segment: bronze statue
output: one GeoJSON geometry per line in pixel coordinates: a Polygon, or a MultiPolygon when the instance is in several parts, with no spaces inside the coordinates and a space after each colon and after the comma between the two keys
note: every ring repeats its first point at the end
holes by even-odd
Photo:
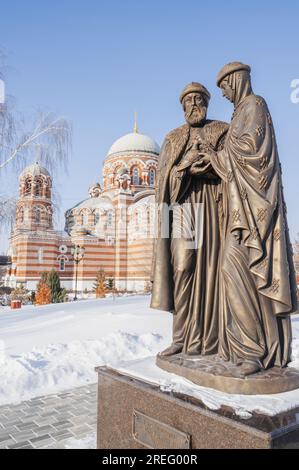
{"type": "Polygon", "coordinates": [[[206,117],[210,94],[204,86],[198,83],[191,83],[185,87],[180,97],[187,123],[171,132],[166,136],[159,159],[158,178],[156,189],[156,201],[159,206],[166,204],[166,211],[161,210],[159,224],[159,232],[155,247],[153,287],[151,307],[173,312],[173,344],[160,354],[168,356],[182,352],[192,355],[216,353],[218,349],[218,319],[219,305],[218,260],[220,245],[220,231],[218,219],[218,208],[220,180],[208,162],[205,174],[197,176],[197,162],[200,158],[200,154],[207,148],[218,150],[222,147],[228,124],[218,121],[209,121],[206,117]],[[176,236],[173,217],[167,210],[170,205],[186,206],[190,209],[189,230],[181,236],[176,236]],[[203,250],[197,250],[189,247],[189,242],[195,230],[197,208],[200,203],[203,208],[203,227],[202,238],[203,250]],[[169,227],[169,232],[163,237],[163,228],[169,227]]]}
{"type": "Polygon", "coordinates": [[[217,79],[217,85],[223,90],[223,95],[233,103],[235,108],[224,148],[219,152],[211,152],[208,159],[223,182],[223,192],[226,224],[224,229],[221,265],[221,289],[222,295],[220,306],[219,355],[224,358],[240,364],[240,371],[245,375],[276,366],[284,367],[290,360],[291,344],[291,325],[289,315],[297,310],[295,273],[286,217],[286,208],[284,200],[280,166],[272,120],[265,100],[252,92],[249,66],[235,61],[222,68],[217,79]]]}
{"type": "MultiPolygon", "coordinates": [[[[194,127],[197,132],[211,126],[212,131],[199,147],[193,145],[193,122],[170,133],[166,138],[160,158],[159,181],[157,189],[157,202],[172,202],[172,194],[181,195],[191,203],[196,200],[204,203],[203,239],[201,248],[193,250],[192,262],[188,265],[186,252],[180,244],[158,237],[155,260],[152,307],[174,311],[173,334],[174,344],[157,358],[157,364],[164,369],[180,374],[202,385],[213,386],[221,390],[245,393],[274,393],[299,387],[299,372],[290,368],[282,369],[291,361],[291,328],[290,315],[297,311],[297,291],[292,253],[287,224],[280,166],[272,120],[265,100],[252,92],[250,66],[237,62],[225,65],[218,74],[217,85],[222,89],[223,95],[233,103],[235,108],[228,132],[225,124],[217,121],[207,124],[202,121],[194,127]],[[183,179],[177,178],[181,166],[184,170],[183,179]]],[[[189,110],[188,103],[183,101],[185,112],[189,110]]]]}

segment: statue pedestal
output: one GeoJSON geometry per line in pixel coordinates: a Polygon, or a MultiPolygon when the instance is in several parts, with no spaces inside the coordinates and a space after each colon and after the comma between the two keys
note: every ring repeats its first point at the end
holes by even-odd
{"type": "Polygon", "coordinates": [[[177,354],[173,356],[157,356],[156,361],[157,366],[168,372],[177,374],[201,386],[212,388],[227,393],[250,395],[265,394],[275,394],[289,391],[299,389],[299,370],[287,367],[283,368],[275,367],[271,369],[262,371],[244,378],[239,376],[238,367],[229,362],[226,362],[213,355],[207,356],[189,356],[182,354],[177,354]]]}
{"type": "Polygon", "coordinates": [[[97,447],[101,449],[135,449],[150,448],[154,449],[249,448],[299,448],[299,407],[273,416],[253,413],[249,419],[243,419],[236,414],[233,409],[224,406],[215,411],[211,411],[199,400],[192,396],[172,391],[162,391],[159,385],[150,383],[127,372],[104,367],[100,367],[96,369],[98,373],[98,411],[97,434],[97,447]]]}

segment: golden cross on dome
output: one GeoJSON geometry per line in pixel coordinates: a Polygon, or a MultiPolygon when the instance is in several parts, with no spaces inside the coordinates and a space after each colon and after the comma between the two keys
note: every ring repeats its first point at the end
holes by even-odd
{"type": "Polygon", "coordinates": [[[137,120],[137,112],[135,112],[135,116],[134,127],[134,133],[139,133],[138,125],[137,120]]]}
{"type": "Polygon", "coordinates": [[[42,153],[40,149],[41,149],[42,145],[38,143],[36,143],[36,163],[39,164],[40,162],[41,157],[42,159],[42,153]]]}
{"type": "Polygon", "coordinates": [[[47,144],[35,143],[36,151],[36,157],[35,159],[37,164],[41,164],[43,157],[46,161],[46,153],[45,151],[48,146],[47,144]]]}

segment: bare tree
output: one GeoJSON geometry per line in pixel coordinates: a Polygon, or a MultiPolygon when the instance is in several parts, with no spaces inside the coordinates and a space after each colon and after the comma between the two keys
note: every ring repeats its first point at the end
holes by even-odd
{"type": "MultiPolygon", "coordinates": [[[[2,99],[0,103],[0,185],[4,170],[11,169],[18,172],[33,160],[32,156],[38,151],[38,157],[51,173],[60,168],[66,169],[67,164],[71,149],[72,131],[71,125],[67,119],[63,117],[58,117],[52,112],[37,111],[33,117],[29,119],[17,112],[15,105],[15,101],[13,97],[6,95],[4,100],[2,99]]],[[[2,224],[9,221],[13,215],[14,207],[14,202],[11,197],[7,198],[1,192],[1,185],[0,188],[0,223],[2,224]]],[[[5,81],[6,69],[5,58],[4,54],[0,52],[0,80],[5,81]]]]}
{"type": "Polygon", "coordinates": [[[15,116],[11,115],[7,108],[3,112],[3,132],[1,137],[0,150],[0,170],[2,170],[8,165],[14,163],[18,170],[28,163],[28,156],[35,152],[34,146],[39,148],[40,156],[47,167],[50,171],[62,166],[66,169],[66,165],[71,147],[71,138],[72,132],[70,123],[64,117],[58,117],[53,113],[38,112],[29,130],[25,130],[24,122],[26,122],[23,118],[17,122],[15,116]]]}
{"type": "Polygon", "coordinates": [[[14,214],[15,206],[15,200],[13,197],[9,197],[5,195],[4,194],[2,200],[0,197],[0,225],[6,224],[10,222],[10,217],[14,214]]]}
{"type": "MultiPolygon", "coordinates": [[[[0,166],[7,159],[11,148],[16,140],[17,136],[16,129],[16,118],[13,112],[14,104],[14,100],[10,95],[5,95],[5,91],[4,86],[2,90],[4,94],[1,98],[0,103],[0,166]]],[[[6,71],[5,58],[4,54],[0,50],[0,80],[5,84],[5,77],[6,71]]]]}

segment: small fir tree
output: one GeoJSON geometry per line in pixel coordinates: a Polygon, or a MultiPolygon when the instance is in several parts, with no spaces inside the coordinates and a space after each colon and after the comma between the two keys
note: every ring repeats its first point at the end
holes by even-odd
{"type": "Polygon", "coordinates": [[[66,289],[61,288],[59,275],[53,268],[49,273],[45,272],[41,273],[41,277],[37,287],[37,290],[35,298],[36,304],[41,305],[51,303],[57,303],[64,302],[66,297],[66,289]]]}
{"type": "Polygon", "coordinates": [[[40,280],[37,286],[37,289],[35,297],[35,304],[38,305],[43,305],[51,303],[51,292],[49,287],[47,283],[48,276],[48,272],[42,272],[41,275],[40,280]]]}
{"type": "Polygon", "coordinates": [[[112,290],[113,292],[115,288],[114,283],[114,279],[112,278],[108,278],[106,284],[108,290],[112,292],[112,290]]]}
{"type": "Polygon", "coordinates": [[[51,294],[51,303],[59,303],[64,302],[66,295],[66,290],[62,288],[61,287],[59,275],[55,269],[52,269],[48,275],[47,278],[47,284],[50,290],[51,294]]]}
{"type": "Polygon", "coordinates": [[[96,280],[94,284],[93,289],[95,291],[96,295],[97,298],[101,298],[105,297],[106,293],[106,279],[105,272],[103,268],[100,268],[97,274],[96,280]]]}

